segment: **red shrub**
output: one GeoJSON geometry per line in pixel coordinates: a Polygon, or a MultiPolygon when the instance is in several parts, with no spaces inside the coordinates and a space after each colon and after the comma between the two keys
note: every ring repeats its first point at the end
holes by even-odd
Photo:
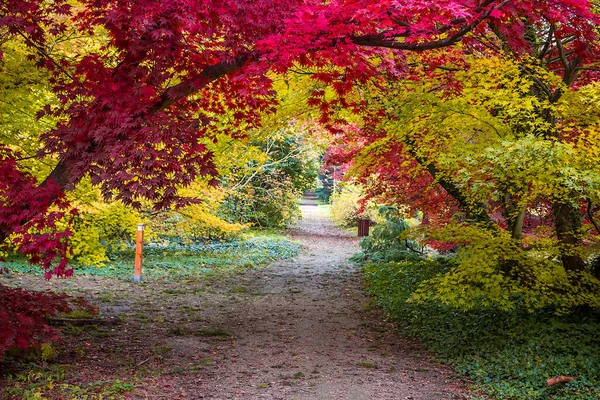
{"type": "Polygon", "coordinates": [[[53,341],[58,339],[56,328],[49,326],[46,316],[55,316],[58,312],[70,312],[69,295],[49,292],[43,292],[27,291],[20,288],[8,288],[0,285],[0,360],[6,351],[13,348],[26,349],[33,345],[53,341]]]}

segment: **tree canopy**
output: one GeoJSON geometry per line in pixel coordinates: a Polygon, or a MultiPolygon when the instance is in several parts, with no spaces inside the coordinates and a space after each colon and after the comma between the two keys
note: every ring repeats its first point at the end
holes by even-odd
{"type": "MultiPolygon", "coordinates": [[[[559,140],[562,134],[555,126],[554,104],[567,91],[597,80],[598,21],[593,2],[578,0],[542,0],[343,1],[238,1],[174,0],[158,2],[149,0],[108,0],[56,1],[6,0],[0,7],[0,31],[2,35],[3,74],[11,70],[10,49],[17,46],[42,72],[52,95],[40,93],[35,100],[42,103],[38,115],[50,119],[56,125],[40,132],[38,154],[53,166],[45,177],[37,177],[25,168],[23,149],[5,141],[0,151],[0,169],[4,178],[0,184],[0,240],[10,239],[48,270],[56,256],[64,257],[53,273],[64,274],[67,231],[59,230],[55,223],[69,208],[63,196],[85,177],[100,188],[104,197],[139,206],[143,199],[151,199],[157,209],[188,201],[177,196],[177,188],[191,184],[197,177],[215,177],[216,167],[207,142],[223,134],[235,139],[261,124],[263,114],[276,111],[277,103],[273,83],[274,75],[306,71],[322,88],[313,90],[307,103],[319,110],[319,121],[331,131],[340,133],[349,121],[361,121],[359,143],[386,135],[380,125],[387,109],[363,94],[367,90],[379,90],[382,96],[396,82],[420,82],[439,78],[439,69],[449,73],[469,61],[464,57],[492,52],[516,60],[518,73],[531,77],[535,116],[547,120],[546,130],[535,134],[546,139],[559,140]],[[560,78],[559,82],[539,74],[540,69],[560,78]]],[[[421,147],[409,159],[421,165],[435,182],[475,219],[486,219],[477,198],[462,197],[453,178],[444,174],[440,163],[424,160],[421,147]]],[[[574,207],[566,203],[554,202],[558,233],[564,243],[573,245],[575,224],[568,217],[574,207]]],[[[451,78],[443,93],[461,90],[460,79],[451,78]]],[[[405,151],[411,141],[403,141],[405,151]]],[[[580,261],[569,260],[572,267],[580,261]]]]}

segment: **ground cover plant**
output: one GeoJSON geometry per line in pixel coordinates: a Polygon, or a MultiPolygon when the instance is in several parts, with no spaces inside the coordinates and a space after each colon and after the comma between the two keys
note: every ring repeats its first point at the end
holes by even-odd
{"type": "MultiPolygon", "coordinates": [[[[170,242],[145,244],[143,252],[143,275],[149,278],[179,278],[221,274],[230,271],[237,271],[263,265],[273,260],[290,258],[296,255],[299,249],[299,245],[276,235],[264,236],[259,234],[247,239],[240,238],[228,241],[203,241],[187,244],[170,242]]],[[[131,245],[110,252],[110,259],[103,267],[74,264],[75,274],[86,276],[98,276],[125,279],[130,279],[132,275],[132,264],[135,254],[135,248],[131,245]]],[[[41,277],[42,273],[38,267],[29,263],[25,259],[14,257],[9,259],[4,263],[11,272],[33,274],[41,277]]]]}
{"type": "Polygon", "coordinates": [[[485,394],[495,399],[596,399],[600,394],[600,346],[595,333],[600,327],[600,312],[590,307],[565,309],[560,301],[544,307],[532,307],[525,293],[514,293],[509,302],[502,305],[489,301],[493,284],[483,283],[484,293],[474,291],[464,296],[472,301],[456,302],[456,293],[469,291],[468,286],[456,284],[446,298],[440,293],[426,295],[433,281],[441,279],[456,270],[458,254],[455,249],[444,255],[408,240],[407,235],[411,229],[396,208],[383,207],[386,219],[373,230],[373,235],[361,240],[361,250],[352,258],[363,264],[366,285],[376,304],[384,310],[408,333],[417,337],[432,350],[438,361],[450,364],[460,373],[470,377],[485,394]],[[571,382],[547,386],[547,380],[557,376],[568,376],[575,379],[571,382]]]}
{"type": "Polygon", "coordinates": [[[600,315],[597,311],[583,310],[565,315],[555,315],[555,309],[539,310],[533,313],[520,307],[507,311],[492,307],[478,307],[468,310],[460,310],[433,300],[414,302],[410,301],[420,284],[452,268],[452,259],[441,258],[367,264],[364,268],[367,286],[375,302],[381,307],[410,334],[418,337],[433,351],[438,361],[451,364],[457,371],[470,377],[484,393],[495,399],[597,399],[600,395],[600,344],[597,339],[597,333],[600,328],[600,315]],[[547,380],[560,375],[576,378],[573,382],[546,386],[547,380]]]}

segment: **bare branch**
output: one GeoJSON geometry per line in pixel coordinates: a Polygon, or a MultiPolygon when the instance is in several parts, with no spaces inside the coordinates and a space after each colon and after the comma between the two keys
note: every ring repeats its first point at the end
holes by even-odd
{"type": "Polygon", "coordinates": [[[543,59],[548,52],[553,40],[554,30],[555,30],[554,25],[550,25],[548,35],[544,44],[542,48],[538,54],[538,59],[543,59]]]}
{"type": "Polygon", "coordinates": [[[64,74],[68,77],[75,82],[77,81],[68,71],[46,52],[42,47],[37,44],[15,26],[13,26],[17,33],[28,43],[43,57],[47,59],[64,74]]]}
{"type": "MultiPolygon", "coordinates": [[[[436,49],[451,46],[461,41],[465,35],[472,31],[475,27],[490,17],[491,12],[501,8],[510,2],[510,0],[506,0],[482,13],[470,23],[466,23],[465,19],[457,19],[446,25],[438,29],[437,33],[442,34],[456,27],[463,25],[456,32],[442,39],[420,43],[408,42],[399,42],[397,39],[401,37],[405,37],[409,35],[410,29],[406,33],[392,35],[388,37],[385,32],[377,34],[364,35],[360,36],[352,36],[350,39],[354,44],[369,47],[382,47],[400,50],[421,51],[436,49]]],[[[482,10],[494,1],[485,1],[477,10],[482,10]]]]}
{"type": "Polygon", "coordinates": [[[587,213],[588,217],[596,230],[600,235],[600,227],[595,220],[593,216],[594,206],[594,205],[590,199],[588,199],[587,208],[587,213]]]}

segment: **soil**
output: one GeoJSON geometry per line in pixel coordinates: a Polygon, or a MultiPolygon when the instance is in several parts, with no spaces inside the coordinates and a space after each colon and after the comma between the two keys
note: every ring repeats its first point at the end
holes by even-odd
{"type": "Polygon", "coordinates": [[[127,397],[133,399],[387,399],[418,399],[423,400],[463,398],[464,385],[449,368],[432,362],[431,357],[418,342],[405,336],[374,307],[363,289],[361,275],[347,259],[359,249],[355,235],[334,227],[330,221],[318,212],[319,208],[309,202],[301,206],[304,218],[288,235],[305,246],[300,255],[292,260],[275,262],[268,267],[208,281],[200,280],[144,282],[138,285],[114,280],[84,277],[46,282],[27,276],[18,276],[0,283],[67,291],[86,294],[100,309],[103,323],[71,328],[62,354],[53,362],[64,366],[70,384],[84,387],[92,382],[113,382],[117,379],[136,384],[127,397]]]}

